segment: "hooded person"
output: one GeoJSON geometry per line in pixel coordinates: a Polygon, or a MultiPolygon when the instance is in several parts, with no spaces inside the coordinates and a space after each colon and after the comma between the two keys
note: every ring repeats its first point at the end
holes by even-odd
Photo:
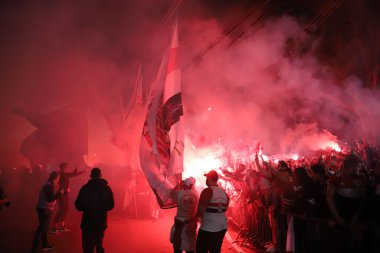
{"type": "Polygon", "coordinates": [[[212,170],[205,174],[207,187],[201,192],[197,212],[197,216],[201,218],[201,222],[196,241],[196,253],[205,253],[209,252],[216,253],[220,253],[222,244],[227,228],[227,218],[225,213],[229,204],[229,198],[225,191],[218,184],[219,175],[216,171],[212,170]]]}
{"type": "Polygon", "coordinates": [[[174,223],[171,229],[170,237],[170,241],[173,245],[174,253],[181,253],[182,251],[186,251],[186,253],[191,253],[195,251],[196,233],[197,222],[196,215],[196,210],[198,204],[199,196],[197,192],[194,187],[196,181],[193,177],[189,177],[184,180],[171,192],[172,198],[176,200],[177,207],[177,211],[176,215],[174,219],[174,223]]]}
{"type": "Polygon", "coordinates": [[[105,231],[107,227],[107,213],[114,208],[114,198],[113,193],[106,180],[102,178],[101,170],[98,167],[91,170],[90,180],[80,190],[75,203],[76,209],[83,212],[81,221],[82,237],[82,248],[84,253],[93,253],[95,248],[97,253],[103,253],[104,251],[102,244],[105,231]]]}

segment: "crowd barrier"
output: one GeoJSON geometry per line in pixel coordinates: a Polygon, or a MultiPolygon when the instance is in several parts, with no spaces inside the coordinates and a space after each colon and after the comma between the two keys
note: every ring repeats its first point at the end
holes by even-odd
{"type": "Polygon", "coordinates": [[[343,227],[336,224],[330,219],[324,219],[306,216],[287,212],[275,212],[269,208],[262,207],[251,204],[236,204],[228,212],[228,219],[238,228],[239,232],[235,242],[242,246],[265,250],[265,245],[275,242],[275,252],[282,253],[292,252],[299,253],[330,253],[334,252],[355,253],[380,253],[380,235],[378,227],[371,223],[361,224],[354,227],[343,227]]]}

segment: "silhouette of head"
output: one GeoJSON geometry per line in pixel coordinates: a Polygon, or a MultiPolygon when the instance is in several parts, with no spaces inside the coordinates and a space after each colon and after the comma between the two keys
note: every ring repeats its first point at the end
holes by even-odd
{"type": "Polygon", "coordinates": [[[90,177],[93,179],[98,178],[102,177],[101,176],[101,170],[98,168],[93,168],[91,171],[90,177]]]}

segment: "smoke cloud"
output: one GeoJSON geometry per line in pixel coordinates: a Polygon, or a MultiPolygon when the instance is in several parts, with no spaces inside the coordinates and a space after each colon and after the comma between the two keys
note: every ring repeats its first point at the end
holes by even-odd
{"type": "MultiPolygon", "coordinates": [[[[296,18],[284,15],[279,18],[270,18],[251,35],[233,46],[229,46],[235,38],[227,36],[218,46],[210,49],[200,62],[192,63],[183,75],[184,79],[185,101],[188,111],[188,131],[215,140],[222,140],[227,147],[236,147],[241,143],[251,145],[258,141],[262,142],[268,154],[287,153],[297,153],[306,154],[311,151],[327,148],[326,143],[352,144],[356,141],[365,139],[371,144],[378,147],[380,139],[376,132],[380,124],[380,95],[378,90],[365,88],[362,80],[353,75],[345,78],[338,84],[332,67],[322,63],[316,54],[321,42],[305,32],[303,27],[296,18]],[[304,43],[309,42],[310,48],[301,54],[294,53],[289,42],[296,42],[296,51],[300,49],[304,43]]],[[[191,52],[202,52],[207,46],[207,41],[223,36],[224,27],[213,18],[200,20],[192,20],[186,28],[184,39],[192,48],[191,52]]],[[[353,57],[358,57],[353,51],[353,57]]]]}
{"type": "MultiPolygon", "coordinates": [[[[226,25],[241,17],[249,4],[245,1],[223,1],[217,6],[210,1],[182,1],[178,16],[180,28],[180,46],[183,71],[183,96],[188,135],[204,135],[207,139],[220,140],[232,148],[239,143],[249,144],[260,140],[268,153],[298,152],[316,149],[318,140],[335,138],[346,143],[364,137],[378,145],[380,140],[374,129],[379,129],[379,90],[364,88],[361,75],[351,75],[338,86],[330,68],[321,63],[316,54],[319,41],[313,38],[309,51],[302,54],[294,54],[290,42],[295,42],[296,49],[304,42],[310,40],[310,34],[306,34],[298,19],[285,15],[269,16],[250,36],[229,47],[229,43],[235,39],[229,35],[205,54],[200,56],[215,38],[221,35],[226,25]]],[[[11,108],[18,107],[41,113],[47,113],[76,101],[87,103],[91,109],[90,125],[94,126],[90,141],[107,161],[120,160],[121,155],[110,141],[111,131],[97,107],[101,103],[93,93],[101,94],[100,98],[109,101],[108,106],[111,111],[121,105],[114,97],[121,91],[122,100],[127,104],[134,85],[139,64],[143,63],[143,76],[144,92],[148,90],[170,39],[171,19],[167,19],[174,1],[97,1],[40,1],[32,3],[28,1],[2,1],[0,10],[1,31],[0,50],[2,56],[0,72],[1,87],[0,124],[2,164],[26,163],[19,152],[20,144],[34,129],[25,119],[11,113],[11,108]]]]}

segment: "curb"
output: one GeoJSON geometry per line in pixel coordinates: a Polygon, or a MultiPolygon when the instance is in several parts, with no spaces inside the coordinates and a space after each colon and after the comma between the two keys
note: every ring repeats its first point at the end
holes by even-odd
{"type": "Polygon", "coordinates": [[[244,249],[237,245],[237,243],[234,243],[234,241],[230,235],[228,231],[226,233],[226,238],[229,244],[229,249],[231,249],[236,253],[245,253],[244,249]]]}

